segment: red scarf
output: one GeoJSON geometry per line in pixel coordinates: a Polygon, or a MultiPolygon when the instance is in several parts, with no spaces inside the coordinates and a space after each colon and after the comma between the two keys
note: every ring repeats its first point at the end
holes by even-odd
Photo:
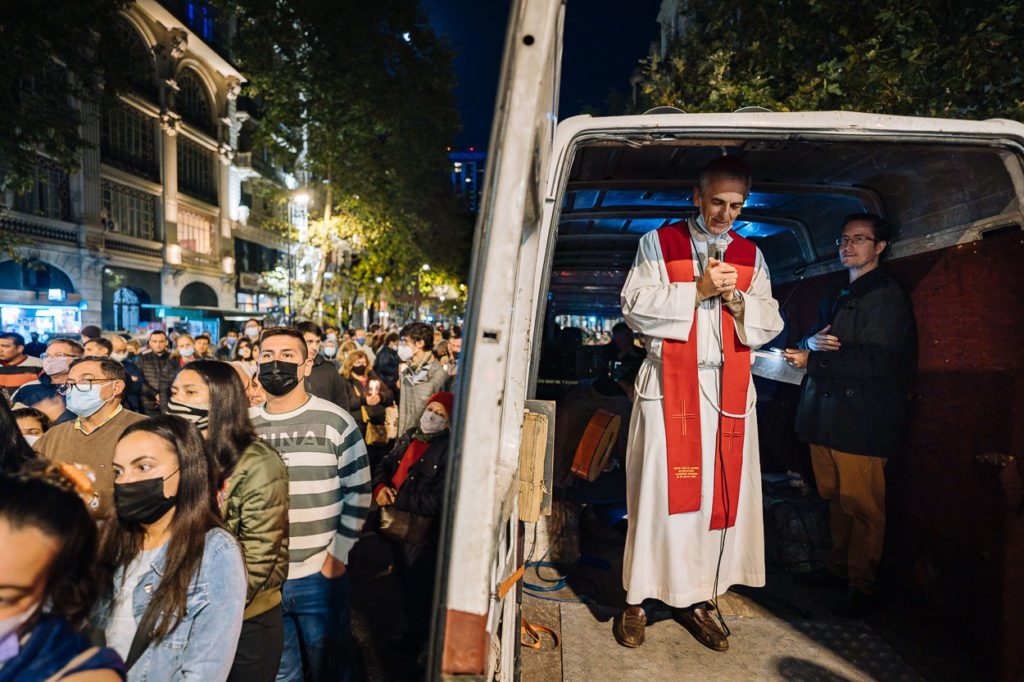
{"type": "MultiPolygon", "coordinates": [[[[668,471],[668,514],[674,514],[698,511],[701,507],[702,445],[698,372],[697,322],[695,318],[686,341],[664,339],[662,349],[663,397],[668,471]]],[[[721,529],[735,524],[740,488],[744,436],[746,420],[722,415],[716,449],[711,530],[721,529]]],[[[722,412],[741,415],[746,414],[750,375],[750,350],[739,341],[732,316],[721,305],[721,330],[724,348],[722,412]]],[[[693,255],[688,223],[683,220],[658,229],[659,241],[670,283],[694,282],[693,255]]],[[[728,250],[729,261],[738,271],[737,290],[746,291],[752,280],[757,249],[753,243],[731,232],[732,241],[728,250]]]]}
{"type": "Polygon", "coordinates": [[[412,438],[392,478],[392,482],[396,490],[400,488],[408,476],[411,468],[414,465],[420,460],[430,446],[430,442],[425,442],[412,438]]]}

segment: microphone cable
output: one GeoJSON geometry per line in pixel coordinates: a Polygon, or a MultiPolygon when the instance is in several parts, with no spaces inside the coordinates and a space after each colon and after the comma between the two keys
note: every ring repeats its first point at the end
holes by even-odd
{"type": "MultiPolygon", "coordinates": [[[[725,524],[721,533],[712,594],[708,602],[713,605],[716,616],[727,638],[731,635],[731,631],[722,613],[718,603],[718,589],[721,573],[721,569],[728,533],[728,522],[731,510],[731,498],[729,492],[724,457],[721,446],[724,417],[723,395],[724,391],[724,370],[725,358],[724,347],[725,341],[721,316],[725,314],[719,295],[713,306],[718,315],[718,328],[720,340],[720,365],[718,375],[717,429],[715,443],[715,452],[719,464],[725,510],[725,524]]],[[[691,248],[697,259],[700,278],[704,276],[704,266],[699,257],[695,241],[690,233],[691,248]]],[[[708,242],[708,260],[710,260],[712,245],[716,242],[708,242]]],[[[715,495],[713,485],[712,504],[712,515],[715,495]]],[[[716,250],[716,255],[725,255],[716,250]]],[[[721,262],[723,258],[715,258],[721,262]]]]}

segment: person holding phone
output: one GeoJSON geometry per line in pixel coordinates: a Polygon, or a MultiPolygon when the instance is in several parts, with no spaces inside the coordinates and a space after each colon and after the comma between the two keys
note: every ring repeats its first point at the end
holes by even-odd
{"type": "Polygon", "coordinates": [[[393,393],[381,376],[371,369],[370,360],[362,349],[349,352],[341,371],[341,376],[345,386],[345,390],[341,404],[355,419],[367,445],[368,456],[372,467],[376,465],[389,450],[386,434],[382,435],[386,418],[386,410],[395,403],[393,393]]]}

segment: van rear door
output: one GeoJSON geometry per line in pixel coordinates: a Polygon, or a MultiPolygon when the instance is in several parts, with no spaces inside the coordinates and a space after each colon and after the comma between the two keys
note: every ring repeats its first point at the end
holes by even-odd
{"type": "Polygon", "coordinates": [[[546,212],[543,187],[555,128],[564,8],[562,0],[520,0],[512,3],[480,212],[477,224],[455,407],[446,517],[443,521],[430,664],[431,678],[513,679],[519,630],[515,592],[504,587],[517,569],[517,471],[532,327],[537,316],[538,264],[544,262],[543,250],[548,240],[540,233],[546,212]]]}

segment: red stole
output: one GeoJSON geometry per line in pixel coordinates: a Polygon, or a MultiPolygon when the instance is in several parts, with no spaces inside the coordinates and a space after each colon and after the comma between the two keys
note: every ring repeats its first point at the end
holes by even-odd
{"type": "MultiPolygon", "coordinates": [[[[698,511],[701,505],[702,447],[698,374],[697,321],[695,317],[686,341],[664,338],[662,348],[663,403],[668,465],[668,514],[674,514],[698,511]]],[[[740,488],[746,419],[722,415],[716,446],[714,498],[710,529],[715,530],[735,525],[740,488]]],[[[734,319],[721,305],[721,330],[724,349],[721,410],[727,414],[744,415],[747,411],[750,380],[750,349],[742,344],[736,333],[734,319]]],[[[658,229],[659,241],[670,283],[694,282],[693,255],[688,223],[681,220],[658,229]]],[[[753,243],[731,232],[732,241],[726,252],[728,262],[738,270],[737,288],[745,293],[751,284],[757,250],[753,243]]]]}

